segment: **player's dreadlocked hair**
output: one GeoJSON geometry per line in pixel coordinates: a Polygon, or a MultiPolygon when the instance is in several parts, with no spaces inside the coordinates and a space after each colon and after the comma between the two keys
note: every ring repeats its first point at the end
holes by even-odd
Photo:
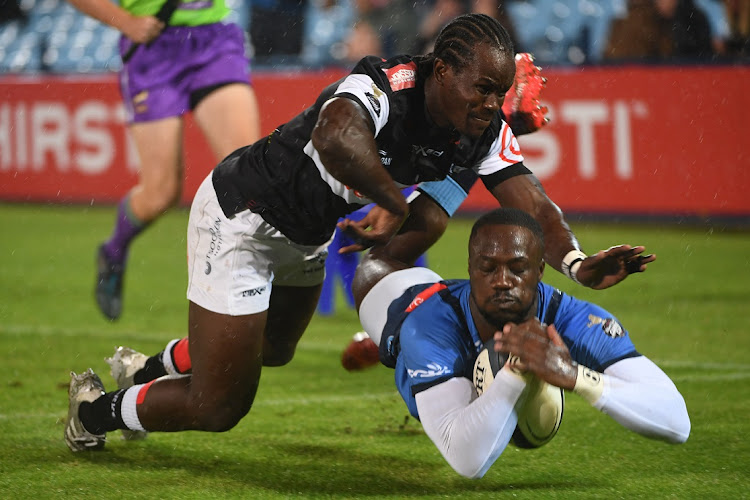
{"type": "Polygon", "coordinates": [[[509,225],[523,227],[530,230],[538,239],[541,244],[544,245],[544,234],[541,226],[538,221],[526,212],[519,209],[508,207],[493,210],[482,215],[475,223],[472,228],[469,240],[470,245],[480,228],[489,225],[509,225]]]}
{"type": "Polygon", "coordinates": [[[457,69],[461,69],[473,59],[478,45],[484,43],[507,53],[513,58],[514,50],[512,39],[502,24],[492,17],[482,14],[465,14],[456,18],[443,28],[436,39],[433,52],[429,54],[424,62],[431,65],[435,58],[439,58],[457,69]]]}

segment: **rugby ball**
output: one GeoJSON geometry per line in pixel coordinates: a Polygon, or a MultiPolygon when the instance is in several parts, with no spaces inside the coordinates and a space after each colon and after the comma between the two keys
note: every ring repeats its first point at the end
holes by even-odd
{"type": "Polygon", "coordinates": [[[484,345],[484,349],[479,354],[475,362],[473,372],[473,382],[478,395],[481,395],[489,386],[493,381],[495,376],[503,366],[508,358],[506,354],[494,351],[494,339],[490,338],[484,345]]]}
{"type": "Polygon", "coordinates": [[[510,441],[517,447],[527,449],[538,448],[549,442],[557,433],[562,421],[564,406],[564,390],[539,379],[536,375],[531,375],[522,401],[517,405],[518,423],[510,441]]]}
{"type": "MultiPolygon", "coordinates": [[[[518,420],[516,428],[511,439],[511,443],[520,448],[528,449],[541,447],[550,441],[556,434],[561,424],[564,406],[564,391],[540,379],[531,373],[525,376],[528,380],[526,389],[516,405],[518,420]]],[[[508,355],[494,351],[494,339],[489,339],[475,361],[473,373],[473,383],[479,396],[486,391],[493,382],[496,375],[508,359],[508,355]]]]}

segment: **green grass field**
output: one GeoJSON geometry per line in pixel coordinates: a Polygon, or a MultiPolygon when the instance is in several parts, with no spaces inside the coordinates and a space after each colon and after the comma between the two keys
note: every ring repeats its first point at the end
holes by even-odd
{"type": "MultiPolygon", "coordinates": [[[[62,440],[70,370],[95,369],[109,388],[115,387],[104,361],[116,345],[127,345],[153,355],[170,339],[183,336],[186,324],[185,211],[175,211],[155,224],[133,247],[126,284],[124,316],[118,323],[108,323],[96,310],[93,297],[95,246],[109,234],[115,210],[107,208],[0,205],[0,498],[472,498],[748,498],[750,494],[750,344],[750,233],[703,228],[578,224],[573,226],[584,248],[590,252],[622,242],[643,244],[659,257],[646,274],[634,276],[611,290],[596,292],[579,287],[548,268],[546,281],[578,296],[596,301],[616,314],[630,332],[639,350],[662,366],[685,396],[692,421],[692,435],[685,445],[675,446],[647,440],[622,428],[572,394],[568,394],[564,421],[557,437],[545,447],[531,451],[509,448],[481,481],[461,478],[447,465],[414,419],[410,419],[393,385],[391,371],[383,367],[352,374],[340,367],[339,355],[359,325],[355,314],[340,303],[334,316],[315,318],[289,366],[265,370],[253,410],[237,427],[224,435],[193,432],[152,435],[144,442],[125,442],[112,432],[104,452],[72,455],[62,440]]],[[[429,256],[430,266],[446,277],[465,277],[467,237],[471,221],[457,219],[429,256]]]]}

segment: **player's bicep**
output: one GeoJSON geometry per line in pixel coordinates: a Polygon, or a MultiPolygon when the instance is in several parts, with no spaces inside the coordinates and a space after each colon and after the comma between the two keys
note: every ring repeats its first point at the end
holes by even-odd
{"type": "Polygon", "coordinates": [[[342,98],[332,98],[325,103],[319,113],[318,119],[311,136],[313,146],[319,151],[329,151],[334,152],[344,146],[350,145],[352,140],[356,140],[357,136],[366,136],[371,139],[374,135],[371,122],[366,112],[356,101],[342,98]]]}
{"type": "Polygon", "coordinates": [[[378,87],[371,77],[365,74],[351,74],[344,79],[334,92],[333,98],[344,98],[356,103],[365,113],[369,118],[369,122],[375,137],[388,121],[390,110],[390,104],[387,93],[378,87]]]}

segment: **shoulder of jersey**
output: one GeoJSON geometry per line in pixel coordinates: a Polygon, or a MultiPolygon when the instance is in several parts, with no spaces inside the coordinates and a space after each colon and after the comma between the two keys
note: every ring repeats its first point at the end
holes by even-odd
{"type": "Polygon", "coordinates": [[[371,63],[374,70],[381,73],[384,80],[387,84],[391,91],[396,92],[416,88],[417,84],[417,63],[411,56],[399,56],[386,60],[374,58],[368,58],[367,62],[371,63]]]}

